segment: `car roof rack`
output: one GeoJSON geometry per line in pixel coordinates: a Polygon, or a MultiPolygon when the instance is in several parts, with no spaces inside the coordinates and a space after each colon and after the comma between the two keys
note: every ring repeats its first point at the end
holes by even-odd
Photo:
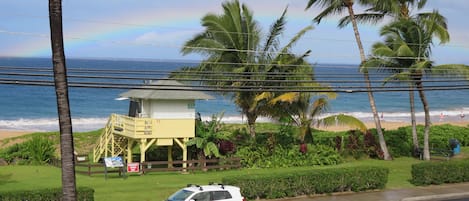
{"type": "Polygon", "coordinates": [[[209,185],[219,185],[223,190],[224,188],[224,184],[220,183],[209,182],[209,185]]]}
{"type": "Polygon", "coordinates": [[[187,184],[186,187],[195,187],[199,188],[200,191],[204,191],[203,190],[202,186],[194,184],[187,184]]]}

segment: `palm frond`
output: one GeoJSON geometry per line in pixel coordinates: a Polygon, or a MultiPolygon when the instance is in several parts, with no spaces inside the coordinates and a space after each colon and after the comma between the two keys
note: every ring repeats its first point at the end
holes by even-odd
{"type": "Polygon", "coordinates": [[[298,92],[286,92],[288,93],[284,93],[274,98],[268,103],[272,105],[275,104],[279,102],[286,102],[292,104],[290,103],[294,103],[293,102],[298,100],[299,94],[298,92]]]}
{"type": "Polygon", "coordinates": [[[327,111],[329,106],[328,102],[326,98],[321,97],[321,98],[316,99],[310,107],[310,114],[308,114],[312,117],[316,117],[323,113],[327,111]]]}
{"type": "Polygon", "coordinates": [[[360,120],[354,117],[349,115],[340,114],[338,115],[334,115],[321,119],[321,121],[322,125],[326,126],[339,125],[344,125],[354,129],[358,129],[364,133],[366,133],[367,129],[366,125],[360,120]]]}
{"type": "Polygon", "coordinates": [[[313,29],[313,26],[307,26],[301,30],[290,40],[288,44],[284,46],[280,52],[280,53],[284,53],[288,52],[295,43],[303,36],[309,31],[313,29]]]}
{"type": "Polygon", "coordinates": [[[263,47],[263,52],[261,58],[263,58],[267,51],[275,51],[278,47],[278,36],[283,32],[286,22],[286,16],[287,8],[285,8],[281,16],[271,25],[269,33],[265,43],[263,47]]]}
{"type": "MultiPolygon", "coordinates": [[[[355,20],[359,23],[366,24],[370,24],[374,25],[381,21],[384,17],[385,15],[381,13],[362,13],[364,14],[359,14],[355,15],[355,20]]],[[[347,26],[347,25],[351,23],[351,19],[350,16],[345,16],[339,20],[338,26],[339,28],[343,28],[347,26]]]]}
{"type": "Polygon", "coordinates": [[[443,64],[445,65],[441,65],[433,66],[431,70],[432,75],[438,76],[455,77],[462,77],[468,79],[469,79],[469,67],[468,65],[460,64],[443,64]]]}

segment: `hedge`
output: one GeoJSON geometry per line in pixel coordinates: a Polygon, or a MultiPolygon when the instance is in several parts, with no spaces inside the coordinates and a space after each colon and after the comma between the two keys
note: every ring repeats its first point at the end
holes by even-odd
{"type": "MultiPolygon", "coordinates": [[[[58,201],[62,200],[62,188],[54,188],[52,189],[28,190],[16,191],[0,192],[0,200],[5,201],[24,201],[28,200],[41,201],[58,201]]],[[[94,201],[94,189],[87,187],[77,187],[77,201],[94,201]]]]}
{"type": "Polygon", "coordinates": [[[383,189],[388,179],[389,169],[381,167],[360,166],[358,167],[320,169],[274,174],[245,175],[241,176],[237,175],[223,178],[222,181],[225,184],[234,185],[240,187],[242,195],[249,199],[253,199],[264,198],[269,199],[298,196],[303,195],[321,194],[326,193],[352,191],[356,192],[375,189],[383,189]]]}
{"type": "Polygon", "coordinates": [[[469,161],[462,160],[460,161],[432,162],[426,162],[412,165],[412,169],[411,171],[412,177],[411,182],[415,185],[426,185],[437,184],[450,183],[469,182],[469,161]]]}

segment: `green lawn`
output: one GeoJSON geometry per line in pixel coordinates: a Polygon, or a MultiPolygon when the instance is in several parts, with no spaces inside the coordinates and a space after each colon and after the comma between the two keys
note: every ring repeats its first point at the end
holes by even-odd
{"type": "MultiPolygon", "coordinates": [[[[178,189],[190,183],[195,184],[206,184],[209,182],[220,182],[223,177],[229,175],[239,175],[244,177],[253,174],[279,174],[286,172],[301,170],[314,170],[320,168],[331,168],[350,167],[364,165],[371,165],[388,167],[390,170],[389,181],[386,188],[408,188],[414,186],[407,181],[410,179],[410,168],[412,164],[422,162],[411,158],[399,158],[393,161],[385,161],[368,159],[349,162],[337,166],[319,167],[280,168],[274,169],[248,169],[224,171],[197,172],[189,174],[171,173],[152,173],[141,176],[137,175],[130,175],[125,179],[118,177],[116,173],[112,173],[106,181],[103,175],[95,175],[90,177],[77,174],[77,186],[88,186],[95,189],[95,196],[96,200],[149,200],[162,201],[172,193],[178,189]]],[[[55,167],[47,166],[2,166],[0,169],[0,191],[4,191],[24,189],[33,189],[53,187],[60,187],[60,169],[55,167]]]]}

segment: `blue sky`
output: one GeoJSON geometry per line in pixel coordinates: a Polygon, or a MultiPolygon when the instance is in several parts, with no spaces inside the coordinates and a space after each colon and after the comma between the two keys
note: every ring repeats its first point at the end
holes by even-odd
{"type": "MultiPolygon", "coordinates": [[[[202,1],[175,0],[167,1],[141,0],[136,1],[124,0],[64,0],[63,5],[64,30],[66,55],[69,58],[123,58],[168,60],[200,60],[202,56],[194,54],[183,56],[179,52],[183,43],[202,30],[200,19],[208,12],[221,13],[221,1],[206,0],[202,1]]],[[[48,13],[48,2],[44,0],[17,0],[15,1],[2,1],[0,8],[0,56],[41,57],[50,57],[48,13]]],[[[301,53],[311,48],[310,61],[322,63],[359,63],[359,57],[351,27],[340,29],[336,28],[338,17],[333,17],[325,20],[306,35],[296,47],[294,52],[301,53]]],[[[438,63],[469,63],[469,26],[466,13],[469,9],[469,0],[429,0],[425,10],[438,9],[448,20],[451,42],[444,46],[440,46],[436,43],[433,52],[433,59],[438,63]]],[[[307,0],[243,0],[250,9],[254,11],[255,19],[261,23],[263,30],[267,31],[269,26],[281,13],[285,7],[289,5],[287,29],[283,37],[285,42],[302,28],[313,23],[310,20],[320,11],[316,8],[304,11],[307,0]]],[[[373,43],[380,40],[378,33],[380,26],[360,25],[359,27],[367,54],[373,43]]]]}

